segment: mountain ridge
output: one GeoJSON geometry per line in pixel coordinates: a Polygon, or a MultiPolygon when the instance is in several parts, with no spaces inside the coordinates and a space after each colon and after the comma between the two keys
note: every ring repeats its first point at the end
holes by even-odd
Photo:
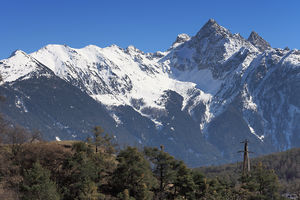
{"type": "Polygon", "coordinates": [[[292,50],[274,49],[256,33],[251,33],[248,40],[237,34],[233,34],[227,29],[217,24],[215,20],[210,19],[198,32],[195,36],[180,34],[166,52],[145,53],[133,46],[123,49],[115,45],[103,48],[92,45],[79,49],[72,48],[65,45],[48,45],[26,56],[30,58],[27,64],[21,59],[17,59],[16,55],[0,61],[0,68],[4,81],[3,86],[19,81],[15,76],[26,76],[30,70],[35,71],[36,62],[49,70],[61,79],[86,94],[105,107],[106,111],[115,122],[117,127],[121,127],[128,132],[132,132],[135,138],[133,142],[137,144],[157,146],[164,144],[171,153],[183,159],[190,165],[220,163],[234,160],[238,158],[234,153],[237,144],[246,137],[258,148],[259,154],[288,149],[300,145],[299,133],[300,127],[296,125],[300,118],[299,108],[300,104],[294,91],[298,91],[300,58],[298,50],[292,50]],[[285,113],[286,119],[282,117],[279,113],[285,113]],[[140,121],[139,125],[134,122],[140,121]]]}

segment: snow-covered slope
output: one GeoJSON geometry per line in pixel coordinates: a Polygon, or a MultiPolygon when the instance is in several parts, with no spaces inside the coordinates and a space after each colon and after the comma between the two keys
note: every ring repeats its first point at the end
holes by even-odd
{"type": "Polygon", "coordinates": [[[0,61],[1,69],[1,75],[4,82],[12,82],[17,80],[18,79],[24,79],[28,78],[32,75],[42,71],[44,72],[39,75],[50,76],[50,71],[47,67],[43,66],[40,62],[35,59],[21,50],[16,50],[18,51],[13,52],[9,59],[2,60],[0,61]]]}
{"type": "Polygon", "coordinates": [[[130,105],[131,98],[139,99],[144,97],[144,101],[147,101],[147,105],[158,106],[154,102],[164,90],[170,88],[173,83],[168,78],[168,74],[163,72],[157,64],[157,60],[143,53],[131,46],[124,50],[115,45],[105,48],[101,48],[94,46],[90,46],[80,49],[74,49],[66,46],[58,45],[49,45],[30,55],[44,63],[60,77],[71,82],[78,85],[81,89],[86,91],[96,99],[107,105],[130,105]]]}
{"type": "Polygon", "coordinates": [[[28,55],[21,51],[15,52],[10,58],[0,61],[0,70],[5,83],[12,83],[23,79],[33,73],[38,73],[40,66],[67,82],[78,88],[98,102],[104,105],[118,126],[133,132],[136,138],[136,142],[145,145],[156,145],[163,143],[168,145],[171,152],[189,160],[191,164],[200,163],[197,159],[208,159],[203,163],[216,163],[219,158],[232,161],[237,158],[235,153],[241,140],[247,138],[252,141],[258,153],[267,153],[271,151],[286,149],[295,146],[300,146],[300,112],[299,92],[300,84],[300,54],[298,50],[291,50],[273,49],[267,42],[253,31],[247,40],[238,34],[234,34],[211,19],[198,31],[196,35],[191,37],[185,34],[180,34],[166,52],[145,53],[132,46],[123,49],[115,45],[104,48],[90,45],[80,49],[71,48],[65,45],[48,45],[28,55]],[[208,157],[203,155],[208,152],[208,157]]]}
{"type": "MultiPolygon", "coordinates": [[[[184,75],[179,75],[181,78],[174,76],[169,65],[164,63],[164,67],[160,62],[161,58],[152,54],[146,54],[130,45],[126,50],[114,45],[104,48],[90,45],[81,49],[74,49],[67,46],[57,45],[49,45],[30,55],[50,68],[56,75],[65,80],[70,82],[84,91],[88,93],[91,97],[109,107],[112,106],[129,105],[142,114],[146,115],[143,111],[144,108],[152,109],[159,109],[164,110],[164,100],[161,98],[165,91],[170,90],[175,91],[184,97],[184,102],[189,98],[188,91],[196,87],[196,83],[188,80],[181,81],[184,75]],[[136,105],[138,101],[139,106],[136,105]]],[[[198,75],[205,74],[210,74],[207,70],[197,71],[198,75]]],[[[206,77],[210,80],[215,80],[211,77],[206,77]]]]}

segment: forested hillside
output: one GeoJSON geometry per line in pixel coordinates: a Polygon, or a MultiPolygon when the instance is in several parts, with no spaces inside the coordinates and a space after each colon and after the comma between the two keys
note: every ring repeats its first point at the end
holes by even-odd
{"type": "MultiPolygon", "coordinates": [[[[282,187],[282,191],[291,193],[295,193],[300,194],[300,148],[296,148],[283,152],[275,153],[268,155],[256,158],[251,159],[251,165],[256,166],[260,163],[262,163],[266,169],[274,170],[278,177],[282,187]]],[[[234,182],[238,180],[240,173],[241,175],[242,164],[240,161],[239,163],[229,164],[219,166],[215,166],[203,167],[196,169],[204,173],[208,177],[212,178],[215,177],[221,177],[227,180],[234,182]]]]}
{"type": "MultiPolygon", "coordinates": [[[[282,187],[279,182],[275,171],[269,169],[272,157],[271,155],[269,161],[257,164],[250,174],[241,177],[239,171],[231,170],[229,175],[235,178],[231,180],[212,176],[213,169],[206,168],[205,174],[197,170],[189,169],[184,162],[177,160],[166,152],[163,146],[159,148],[147,147],[140,149],[129,146],[121,149],[111,142],[111,138],[107,135],[101,127],[95,127],[93,131],[93,137],[87,138],[85,142],[79,141],[45,142],[41,141],[37,132],[33,134],[28,132],[21,128],[13,128],[4,124],[0,136],[2,142],[0,150],[0,199],[34,199],[53,200],[61,199],[65,200],[82,199],[135,199],[139,200],[146,199],[272,199],[283,199],[280,188],[282,187]]],[[[221,167],[215,169],[215,173],[222,171],[221,167]]],[[[279,174],[283,178],[284,171],[279,174]]],[[[228,165],[230,169],[235,167],[228,165]]]]}

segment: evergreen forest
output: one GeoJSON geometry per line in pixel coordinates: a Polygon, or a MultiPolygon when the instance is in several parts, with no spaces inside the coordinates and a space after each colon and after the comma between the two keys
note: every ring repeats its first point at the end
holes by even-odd
{"type": "Polygon", "coordinates": [[[42,140],[41,135],[38,131],[29,132],[23,128],[9,126],[2,118],[1,122],[0,149],[0,199],[49,200],[78,200],[115,199],[125,200],[168,199],[172,200],[189,199],[203,199],[212,200],[233,199],[240,200],[247,199],[251,200],[284,199],[282,193],[299,191],[298,184],[287,184],[292,183],[299,183],[299,165],[295,164],[299,161],[300,150],[292,150],[293,153],[273,155],[256,159],[252,164],[250,172],[242,175],[240,170],[235,169],[234,164],[215,167],[205,167],[194,169],[187,167],[185,163],[176,159],[165,150],[163,146],[159,147],[148,147],[140,148],[129,146],[121,148],[109,137],[99,125],[93,129],[93,136],[88,138],[84,141],[76,141],[46,142],[42,140]]]}

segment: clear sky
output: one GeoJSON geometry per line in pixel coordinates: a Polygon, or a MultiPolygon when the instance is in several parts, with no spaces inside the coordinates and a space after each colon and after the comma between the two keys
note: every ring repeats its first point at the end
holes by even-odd
{"type": "Polygon", "coordinates": [[[15,49],[20,49],[28,53],[35,51],[48,44],[65,44],[78,49],[90,44],[104,47],[114,44],[125,48],[129,45],[133,45],[146,52],[162,51],[167,49],[181,32],[194,36],[209,18],[213,18],[221,25],[235,33],[239,33],[246,38],[253,29],[264,38],[274,47],[287,47],[300,49],[300,0],[252,0],[248,1],[238,0],[187,0],[181,1],[175,0],[58,0],[0,0],[0,59],[7,58],[15,49]]]}

